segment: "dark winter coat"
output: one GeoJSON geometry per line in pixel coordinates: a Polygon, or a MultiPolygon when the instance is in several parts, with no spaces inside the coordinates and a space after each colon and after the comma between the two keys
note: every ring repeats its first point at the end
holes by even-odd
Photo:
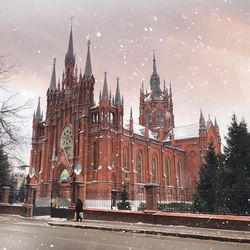
{"type": "Polygon", "coordinates": [[[79,198],[76,203],[76,211],[78,212],[82,212],[83,210],[83,203],[79,198]]]}

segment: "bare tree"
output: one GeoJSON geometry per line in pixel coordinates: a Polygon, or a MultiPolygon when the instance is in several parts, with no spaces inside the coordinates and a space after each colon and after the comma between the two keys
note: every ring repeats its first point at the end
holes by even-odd
{"type": "Polygon", "coordinates": [[[5,89],[5,83],[7,83],[12,75],[17,72],[17,67],[18,69],[19,65],[13,64],[9,65],[7,62],[7,55],[0,55],[0,87],[5,89]]]}
{"type": "Polygon", "coordinates": [[[29,109],[30,107],[29,103],[27,102],[23,104],[17,104],[16,100],[17,94],[8,94],[8,90],[5,85],[10,79],[13,74],[17,72],[18,65],[8,65],[7,60],[7,56],[0,56],[0,87],[2,90],[1,96],[8,96],[4,97],[0,101],[0,144],[4,146],[9,152],[9,155],[16,155],[13,152],[17,145],[21,145],[25,141],[25,137],[22,135],[21,131],[24,120],[27,118],[24,113],[25,113],[25,109],[29,109]]]}

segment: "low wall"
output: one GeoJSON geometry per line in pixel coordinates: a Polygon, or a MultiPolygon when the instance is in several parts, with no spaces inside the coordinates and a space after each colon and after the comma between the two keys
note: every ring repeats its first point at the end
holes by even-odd
{"type": "Polygon", "coordinates": [[[13,205],[6,203],[0,203],[0,214],[11,214],[25,216],[25,217],[30,215],[30,208],[26,206],[18,205],[13,205]]]}
{"type": "MultiPolygon", "coordinates": [[[[94,220],[113,221],[132,223],[137,223],[139,222],[152,224],[171,225],[178,225],[192,227],[217,228],[215,229],[235,230],[250,231],[250,216],[240,216],[218,215],[199,214],[179,213],[174,213],[146,211],[135,211],[113,210],[108,210],[94,209],[84,208],[84,219],[94,220]]],[[[32,206],[20,206],[0,203],[0,214],[15,214],[23,216],[30,216],[32,213],[32,206]]],[[[59,213],[56,210],[50,217],[62,217],[70,219],[73,219],[74,213],[73,207],[68,209],[64,209],[63,213],[59,213]]]]}
{"type": "MultiPolygon", "coordinates": [[[[130,211],[114,210],[84,209],[84,219],[97,220],[118,221],[132,223],[137,223],[139,222],[152,224],[171,225],[178,225],[192,227],[198,227],[211,228],[231,230],[235,230],[250,231],[250,216],[236,216],[218,215],[196,214],[181,213],[151,212],[130,211]]],[[[70,218],[73,218],[74,211],[72,209],[70,218]]]]}

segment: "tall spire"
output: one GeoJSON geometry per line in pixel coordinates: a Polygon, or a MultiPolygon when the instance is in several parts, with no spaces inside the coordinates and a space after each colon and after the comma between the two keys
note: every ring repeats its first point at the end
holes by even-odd
{"type": "Polygon", "coordinates": [[[117,76],[117,84],[116,89],[115,100],[115,104],[116,106],[120,106],[122,104],[121,99],[119,85],[119,79],[117,76]]]}
{"type": "Polygon", "coordinates": [[[158,73],[157,75],[156,63],[155,54],[155,50],[153,53],[153,69],[152,74],[150,80],[150,86],[151,90],[156,96],[160,96],[161,94],[160,83],[160,79],[158,73]]]}
{"type": "Polygon", "coordinates": [[[203,114],[202,109],[200,109],[200,116],[199,120],[200,126],[203,125],[204,127],[205,123],[205,120],[203,114]]]}
{"type": "Polygon", "coordinates": [[[104,72],[104,82],[102,94],[102,100],[104,101],[108,101],[109,99],[108,93],[107,78],[107,72],[104,72]]]}
{"type": "Polygon", "coordinates": [[[71,17],[71,22],[70,35],[69,39],[68,50],[65,57],[65,66],[71,65],[74,66],[75,64],[75,58],[73,46],[73,39],[72,24],[72,19],[71,17]]]}
{"type": "Polygon", "coordinates": [[[41,110],[40,103],[40,98],[39,96],[38,101],[37,110],[36,111],[35,118],[39,120],[42,118],[41,110]]]}
{"type": "Polygon", "coordinates": [[[133,113],[132,108],[131,106],[130,113],[130,120],[134,119],[133,118],[133,113]]]}
{"type": "Polygon", "coordinates": [[[155,51],[154,49],[153,51],[153,74],[157,74],[156,64],[155,51]]]}
{"type": "Polygon", "coordinates": [[[87,47],[88,45],[87,55],[85,68],[85,72],[84,75],[87,76],[91,76],[92,74],[91,58],[90,55],[90,40],[88,40],[87,47]]]}
{"type": "Polygon", "coordinates": [[[50,83],[49,90],[54,90],[52,91],[56,90],[56,71],[55,70],[56,58],[54,58],[53,63],[53,69],[50,83]]]}

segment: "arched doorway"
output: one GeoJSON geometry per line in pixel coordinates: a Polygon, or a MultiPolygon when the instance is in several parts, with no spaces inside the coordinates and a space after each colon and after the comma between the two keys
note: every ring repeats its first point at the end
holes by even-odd
{"type": "Polygon", "coordinates": [[[55,168],[54,174],[52,182],[51,195],[51,217],[67,217],[66,213],[67,213],[68,208],[71,204],[71,190],[70,177],[70,173],[68,169],[62,164],[55,168]]]}

